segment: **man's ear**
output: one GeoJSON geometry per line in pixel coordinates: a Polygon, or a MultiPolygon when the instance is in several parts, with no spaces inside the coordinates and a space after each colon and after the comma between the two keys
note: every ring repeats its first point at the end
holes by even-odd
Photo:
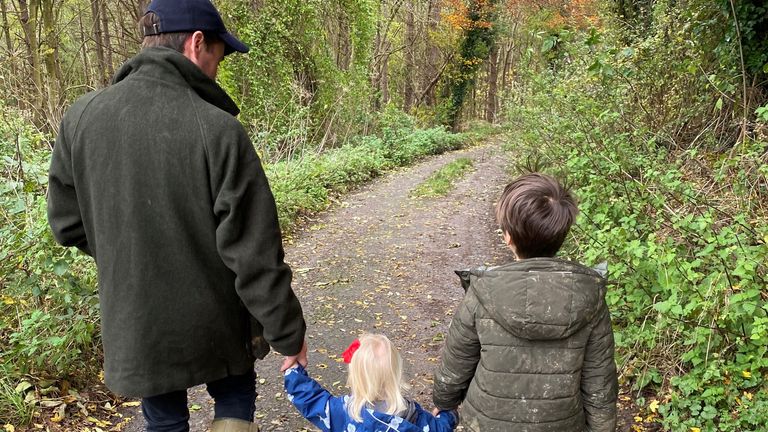
{"type": "Polygon", "coordinates": [[[199,55],[200,51],[204,49],[203,45],[204,43],[204,35],[202,31],[195,31],[192,35],[187,38],[184,44],[184,55],[192,61],[197,64],[197,59],[199,55]]]}

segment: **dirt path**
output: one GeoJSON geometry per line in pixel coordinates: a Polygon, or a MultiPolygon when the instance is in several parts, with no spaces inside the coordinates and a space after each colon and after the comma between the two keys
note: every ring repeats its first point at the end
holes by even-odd
{"type": "MultiPolygon", "coordinates": [[[[339,359],[343,350],[361,332],[380,332],[388,335],[404,356],[406,374],[412,387],[408,396],[431,408],[431,377],[439,359],[439,351],[454,308],[463,294],[453,270],[484,264],[499,264],[512,258],[496,230],[492,210],[494,201],[509,178],[505,171],[509,157],[492,142],[483,146],[442,155],[391,174],[347,196],[329,211],[320,215],[286,242],[286,259],[295,271],[294,287],[303,305],[308,325],[309,372],[335,394],[345,393],[346,367],[339,359]],[[437,169],[459,157],[472,158],[474,167],[445,198],[411,199],[408,193],[437,169]]],[[[259,376],[256,420],[265,431],[291,431],[314,430],[287,401],[282,391],[282,377],[277,370],[281,357],[271,354],[263,361],[257,362],[256,369],[259,376]]],[[[192,431],[207,431],[214,407],[203,386],[189,390],[189,402],[193,409],[190,422],[192,431]]],[[[121,430],[135,432],[143,430],[144,422],[138,407],[132,414],[134,419],[121,430]]]]}

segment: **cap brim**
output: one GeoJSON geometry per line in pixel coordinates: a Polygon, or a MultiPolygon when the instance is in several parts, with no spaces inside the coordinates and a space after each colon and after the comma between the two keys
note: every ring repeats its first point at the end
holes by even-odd
{"type": "Polygon", "coordinates": [[[241,53],[245,53],[249,52],[249,47],[235,37],[229,32],[220,34],[221,39],[225,44],[225,55],[228,55],[236,51],[241,53]]]}

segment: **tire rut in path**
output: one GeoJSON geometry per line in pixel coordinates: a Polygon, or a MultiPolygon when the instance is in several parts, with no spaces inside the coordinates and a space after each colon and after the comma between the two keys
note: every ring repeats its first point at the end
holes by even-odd
{"type": "MultiPolygon", "coordinates": [[[[437,156],[408,169],[398,170],[344,197],[340,204],[321,214],[286,243],[286,260],[294,270],[294,289],[301,300],[308,326],[309,372],[335,395],[345,394],[346,366],[340,362],[341,353],[361,331],[385,333],[399,349],[404,360],[405,375],[412,386],[407,395],[427,407],[431,407],[431,377],[439,359],[439,351],[453,311],[463,294],[453,270],[484,264],[498,264],[511,258],[496,231],[492,206],[508,179],[505,173],[506,157],[495,141],[481,146],[437,156]],[[474,165],[445,198],[409,199],[409,192],[443,165],[460,157],[472,158],[474,165]]],[[[283,394],[279,355],[271,354],[265,360],[257,362],[257,384],[256,420],[265,431],[315,430],[290,404],[283,394]]],[[[190,426],[192,431],[207,431],[212,417],[213,407],[203,385],[189,390],[189,404],[201,407],[191,413],[190,426]]],[[[142,431],[145,424],[138,409],[124,431],[142,431]]]]}

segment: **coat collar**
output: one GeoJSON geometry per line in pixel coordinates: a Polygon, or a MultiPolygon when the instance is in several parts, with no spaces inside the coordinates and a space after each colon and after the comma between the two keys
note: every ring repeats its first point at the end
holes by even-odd
{"type": "Polygon", "coordinates": [[[161,47],[145,48],[138,54],[123,65],[113,78],[112,84],[115,84],[133,75],[144,75],[179,84],[186,84],[205,101],[235,116],[241,111],[227,93],[212,79],[206,75],[192,62],[182,54],[172,49],[161,47]]]}

